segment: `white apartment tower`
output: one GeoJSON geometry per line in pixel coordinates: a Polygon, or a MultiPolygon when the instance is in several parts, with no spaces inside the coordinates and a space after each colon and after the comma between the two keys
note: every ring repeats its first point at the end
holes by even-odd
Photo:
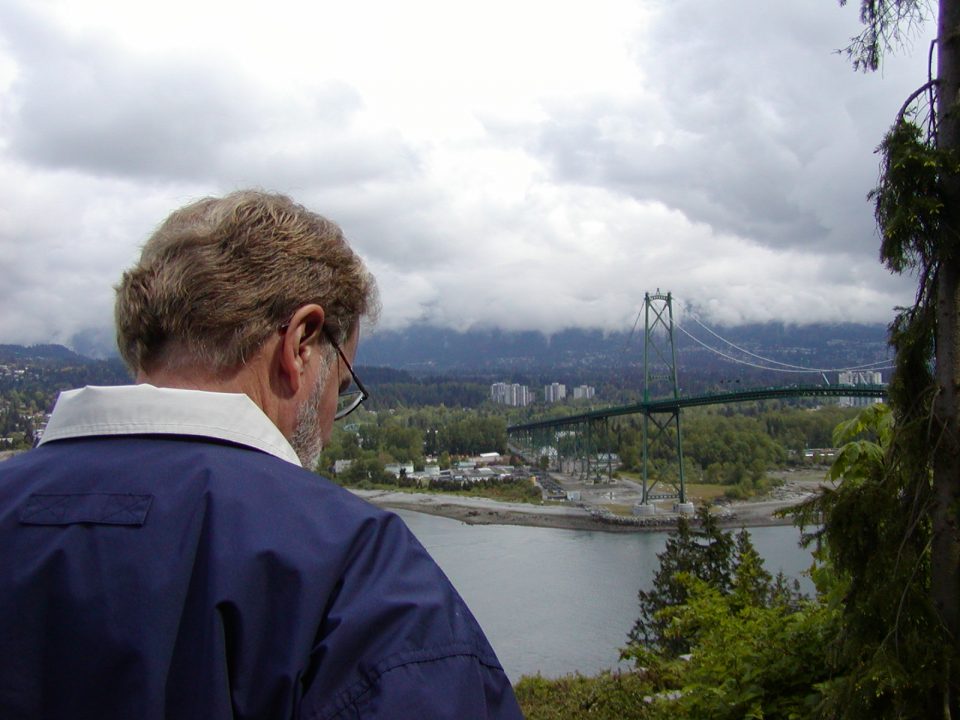
{"type": "Polygon", "coordinates": [[[544,394],[545,402],[550,403],[558,402],[566,398],[566,385],[555,382],[544,386],[544,394]]]}
{"type": "MultiPolygon", "coordinates": [[[[838,373],[838,384],[843,385],[883,385],[882,374],[878,371],[847,371],[838,373]]],[[[880,402],[880,398],[858,397],[841,397],[839,400],[839,405],[845,407],[863,407],[880,402]]]]}
{"type": "Polygon", "coordinates": [[[532,402],[532,394],[527,386],[521,385],[515,383],[511,384],[500,382],[491,385],[491,400],[495,403],[518,407],[524,407],[532,402]]]}
{"type": "Polygon", "coordinates": [[[573,400],[582,399],[589,399],[595,397],[595,388],[587,385],[583,385],[573,388],[573,400]]]}

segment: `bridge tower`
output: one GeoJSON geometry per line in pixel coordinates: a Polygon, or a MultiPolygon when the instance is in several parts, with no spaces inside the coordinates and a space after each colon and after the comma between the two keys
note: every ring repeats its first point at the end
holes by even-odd
{"type": "MultiPolygon", "coordinates": [[[[679,406],[669,410],[657,411],[645,409],[643,419],[643,492],[642,505],[647,506],[655,499],[676,498],[681,505],[686,503],[680,412],[679,406]],[[651,444],[663,440],[667,441],[659,446],[670,445],[677,477],[651,479],[651,444]],[[655,486],[665,479],[673,488],[674,492],[654,493],[655,486]]],[[[679,393],[671,293],[662,294],[659,289],[653,294],[645,293],[644,302],[645,325],[644,344],[644,378],[643,403],[669,395],[673,400],[679,400],[679,393]],[[659,397],[652,398],[651,393],[657,393],[659,397]]],[[[665,462],[661,467],[661,471],[667,470],[671,465],[665,462]]]]}

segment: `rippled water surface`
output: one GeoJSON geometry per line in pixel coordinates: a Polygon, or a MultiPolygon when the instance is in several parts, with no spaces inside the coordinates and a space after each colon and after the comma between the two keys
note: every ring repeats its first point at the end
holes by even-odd
{"type": "MultiPolygon", "coordinates": [[[[513,682],[526,673],[554,677],[576,671],[587,674],[617,665],[618,653],[637,614],[637,590],[649,587],[657,565],[656,554],[664,548],[666,533],[611,533],[514,526],[468,525],[455,520],[408,511],[398,512],[451,579],[480,622],[513,682]]],[[[812,592],[812,583],[802,573],[811,565],[810,552],[798,547],[799,531],[791,525],[750,529],[756,547],[772,574],[782,569],[787,575],[799,578],[805,592],[812,592]]]]}

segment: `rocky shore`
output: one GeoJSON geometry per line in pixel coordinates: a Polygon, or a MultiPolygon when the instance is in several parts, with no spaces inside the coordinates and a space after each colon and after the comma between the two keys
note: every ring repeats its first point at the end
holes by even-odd
{"type": "MultiPolygon", "coordinates": [[[[668,530],[675,526],[679,515],[666,510],[647,517],[615,514],[601,507],[582,503],[546,504],[509,503],[482,498],[441,494],[351,490],[356,494],[379,506],[403,509],[448,517],[469,524],[498,524],[612,532],[652,532],[668,530]]],[[[718,507],[717,512],[722,525],[730,527],[749,527],[790,524],[790,520],[775,516],[776,511],[802,501],[809,493],[798,491],[748,502],[737,502],[718,507]]]]}

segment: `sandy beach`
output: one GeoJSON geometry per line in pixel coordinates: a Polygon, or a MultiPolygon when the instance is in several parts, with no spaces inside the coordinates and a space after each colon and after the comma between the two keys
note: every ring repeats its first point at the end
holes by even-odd
{"type": "MultiPolygon", "coordinates": [[[[435,493],[415,493],[381,490],[351,490],[356,494],[381,507],[398,508],[448,517],[470,524],[501,524],[615,532],[667,531],[676,525],[678,516],[669,502],[658,503],[654,516],[638,517],[625,513],[613,513],[608,508],[612,505],[622,507],[638,500],[638,485],[629,481],[621,481],[610,484],[576,486],[582,495],[580,501],[537,504],[502,502],[485,498],[435,493]]],[[[774,516],[778,510],[797,504],[810,497],[821,482],[822,471],[809,474],[783,474],[783,484],[767,496],[716,505],[714,509],[722,525],[729,527],[748,527],[789,524],[790,520],[774,516]]],[[[696,506],[702,504],[692,497],[696,506]]],[[[564,482],[564,486],[575,484],[564,482]]]]}

